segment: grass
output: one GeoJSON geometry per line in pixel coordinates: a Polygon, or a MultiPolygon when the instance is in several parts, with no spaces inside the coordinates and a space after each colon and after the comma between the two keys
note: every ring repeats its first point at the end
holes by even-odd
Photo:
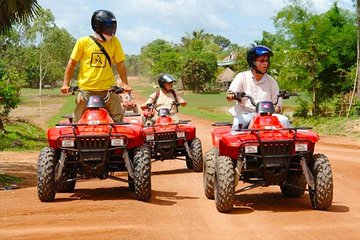
{"type": "Polygon", "coordinates": [[[347,119],[343,117],[343,118],[337,117],[339,118],[321,117],[319,118],[296,118],[292,121],[294,126],[307,126],[311,127],[320,134],[344,136],[360,140],[360,119],[356,118],[351,118],[347,119]]]}
{"type": "Polygon", "coordinates": [[[67,95],[69,96],[64,96],[65,100],[66,98],[65,102],[59,112],[49,120],[48,125],[50,127],[55,126],[55,124],[61,122],[59,121],[63,120],[62,116],[65,115],[71,114],[74,111],[75,107],[75,95],[67,95]]]}
{"type": "Polygon", "coordinates": [[[9,122],[5,124],[6,133],[0,132],[0,151],[8,150],[15,151],[34,150],[38,150],[47,145],[47,141],[45,132],[40,128],[29,123],[25,121],[18,121],[14,122],[9,122]]]}
{"type": "Polygon", "coordinates": [[[19,178],[11,175],[5,174],[0,173],[0,188],[4,188],[6,189],[12,186],[13,184],[22,182],[24,180],[21,178],[19,178]]]}

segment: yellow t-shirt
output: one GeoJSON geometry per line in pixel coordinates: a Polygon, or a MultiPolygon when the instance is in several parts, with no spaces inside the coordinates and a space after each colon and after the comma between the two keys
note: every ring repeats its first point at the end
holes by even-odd
{"type": "MultiPolygon", "coordinates": [[[[83,37],[77,40],[71,55],[71,58],[76,61],[80,61],[80,71],[78,77],[78,85],[80,89],[90,91],[104,91],[108,89],[115,84],[115,79],[114,74],[110,65],[105,55],[101,51],[95,42],[88,36],[87,37],[83,37]]],[[[120,42],[118,38],[115,36],[108,41],[104,42],[99,42],[105,49],[110,57],[112,63],[118,63],[125,60],[125,55],[120,42]]]]}

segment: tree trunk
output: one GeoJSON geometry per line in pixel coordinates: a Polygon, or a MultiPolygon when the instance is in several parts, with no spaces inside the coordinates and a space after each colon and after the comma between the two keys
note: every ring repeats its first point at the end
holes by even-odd
{"type": "Polygon", "coordinates": [[[316,87],[314,83],[313,85],[313,96],[312,98],[313,106],[312,114],[315,118],[317,114],[317,107],[316,92],[316,87]]]}
{"type": "Polygon", "coordinates": [[[0,117],[0,132],[2,133],[6,133],[6,131],[3,124],[2,117],[0,117]]]}
{"type": "Polygon", "coordinates": [[[41,98],[42,94],[42,69],[43,71],[42,66],[42,61],[41,57],[42,59],[42,55],[40,52],[39,67],[39,73],[40,71],[39,76],[39,95],[41,98]]]}

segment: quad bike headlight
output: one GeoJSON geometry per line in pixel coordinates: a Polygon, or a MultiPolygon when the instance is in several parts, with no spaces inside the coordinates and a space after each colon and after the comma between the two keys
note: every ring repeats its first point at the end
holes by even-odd
{"type": "Polygon", "coordinates": [[[305,143],[296,143],[295,146],[295,151],[297,152],[301,152],[308,151],[308,145],[305,143]]]}
{"type": "Polygon", "coordinates": [[[111,139],[111,146],[124,146],[124,139],[122,138],[115,138],[111,139]]]}
{"type": "Polygon", "coordinates": [[[62,147],[74,147],[74,140],[72,139],[62,139],[61,143],[62,147]]]}
{"type": "Polygon", "coordinates": [[[146,141],[151,141],[155,139],[155,138],[154,134],[147,134],[146,137],[146,141]]]}
{"type": "Polygon", "coordinates": [[[244,148],[245,153],[257,153],[258,151],[258,146],[256,145],[246,145],[244,148]]]}
{"type": "Polygon", "coordinates": [[[185,132],[183,131],[179,131],[181,132],[177,132],[177,138],[184,138],[185,136],[185,132]]]}

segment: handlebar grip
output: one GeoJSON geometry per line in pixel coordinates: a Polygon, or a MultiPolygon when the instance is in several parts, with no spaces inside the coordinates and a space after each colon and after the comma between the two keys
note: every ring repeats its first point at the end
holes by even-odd
{"type": "Polygon", "coordinates": [[[73,93],[71,94],[74,95],[76,91],[79,91],[79,87],[77,86],[72,86],[69,88],[69,92],[73,93]]]}

